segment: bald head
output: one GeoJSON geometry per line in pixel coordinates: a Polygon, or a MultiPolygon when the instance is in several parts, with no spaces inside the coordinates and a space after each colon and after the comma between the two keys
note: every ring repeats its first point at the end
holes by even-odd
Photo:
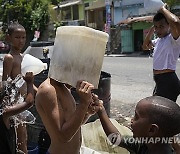
{"type": "Polygon", "coordinates": [[[173,136],[179,133],[180,133],[180,107],[174,102],[168,99],[158,96],[153,96],[142,99],[138,104],[139,105],[143,105],[146,107],[144,108],[146,113],[149,118],[150,122],[153,124],[157,124],[159,127],[164,136],[171,137],[169,136],[173,136]]]}

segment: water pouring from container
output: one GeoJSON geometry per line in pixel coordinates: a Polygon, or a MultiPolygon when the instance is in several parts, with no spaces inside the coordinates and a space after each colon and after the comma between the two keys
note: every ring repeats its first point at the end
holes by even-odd
{"type": "MultiPolygon", "coordinates": [[[[1,92],[0,90],[1,98],[0,111],[0,115],[2,115],[6,108],[8,108],[14,105],[15,104],[20,104],[24,102],[24,96],[23,96],[19,93],[19,89],[23,86],[24,82],[25,82],[22,76],[23,75],[19,75],[13,80],[10,78],[6,79],[8,80],[6,81],[1,82],[1,92]]],[[[35,119],[36,119],[32,113],[30,111],[26,110],[25,111],[11,117],[14,121],[15,126],[16,126],[23,123],[27,123],[31,124],[35,123],[35,119]]]]}

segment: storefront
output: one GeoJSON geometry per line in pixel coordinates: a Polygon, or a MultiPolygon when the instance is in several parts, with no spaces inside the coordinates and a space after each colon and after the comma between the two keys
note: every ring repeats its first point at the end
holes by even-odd
{"type": "Polygon", "coordinates": [[[129,18],[125,20],[120,22],[121,27],[122,25],[121,36],[121,52],[124,53],[130,53],[135,52],[142,51],[142,46],[144,38],[146,35],[149,29],[152,25],[152,21],[153,17],[151,16],[143,16],[145,17],[141,17],[129,18]],[[127,26],[124,26],[125,25],[127,26]],[[124,27],[126,28],[123,28],[124,27]]]}
{"type": "Polygon", "coordinates": [[[104,27],[106,22],[106,15],[105,0],[98,0],[94,1],[86,1],[84,2],[85,10],[85,20],[86,18],[85,24],[89,27],[103,31],[104,31],[104,27]]]}
{"type": "Polygon", "coordinates": [[[141,22],[137,22],[132,24],[132,28],[134,36],[133,38],[134,40],[134,51],[142,51],[142,47],[143,41],[146,35],[149,30],[149,29],[152,25],[152,23],[148,23],[148,22],[143,21],[141,22]]]}
{"type": "Polygon", "coordinates": [[[60,20],[63,24],[64,25],[85,25],[85,22],[84,17],[85,19],[84,12],[84,5],[82,1],[81,0],[78,0],[74,1],[67,1],[61,2],[59,6],[55,9],[58,9],[60,12],[60,20]]]}

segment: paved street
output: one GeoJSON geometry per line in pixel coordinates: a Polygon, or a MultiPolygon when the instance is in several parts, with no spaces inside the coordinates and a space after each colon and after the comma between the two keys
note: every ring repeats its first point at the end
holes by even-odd
{"type": "MultiPolygon", "coordinates": [[[[130,110],[134,108],[136,102],[137,102],[142,98],[152,95],[153,87],[154,89],[154,84],[152,70],[152,58],[146,57],[105,57],[104,59],[103,68],[102,70],[111,74],[112,75],[111,80],[111,111],[114,116],[120,114],[122,114],[126,116],[129,116],[133,114],[133,110],[130,110]]],[[[180,78],[180,61],[178,61],[177,68],[177,74],[180,78]]],[[[180,103],[180,96],[177,101],[179,105],[180,103]]]]}

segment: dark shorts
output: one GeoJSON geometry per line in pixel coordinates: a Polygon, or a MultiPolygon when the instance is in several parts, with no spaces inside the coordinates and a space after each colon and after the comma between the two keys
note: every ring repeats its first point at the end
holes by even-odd
{"type": "Polygon", "coordinates": [[[154,75],[154,80],[156,84],[155,88],[154,89],[153,95],[161,96],[169,99],[175,102],[176,102],[177,98],[180,93],[180,82],[175,72],[168,72],[170,73],[166,73],[158,74],[154,75]]]}

